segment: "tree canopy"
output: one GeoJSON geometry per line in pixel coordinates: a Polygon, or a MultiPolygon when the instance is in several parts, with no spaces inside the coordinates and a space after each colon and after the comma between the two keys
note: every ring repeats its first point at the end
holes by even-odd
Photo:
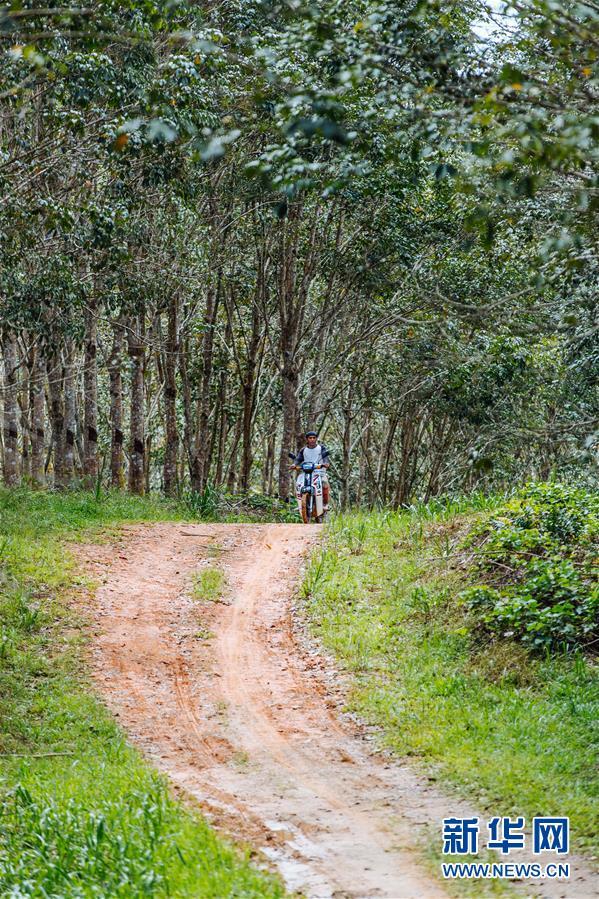
{"type": "Polygon", "coordinates": [[[106,1],[80,8],[17,2],[0,10],[0,317],[3,365],[3,466],[5,483],[113,485],[140,493],[150,489],[290,494],[287,452],[298,445],[307,426],[317,428],[330,447],[341,501],[400,505],[444,491],[508,485],[516,478],[566,472],[589,476],[597,441],[597,351],[598,39],[599,6],[565,0],[418,2],[260,2],[245,0],[224,4],[106,1]]]}

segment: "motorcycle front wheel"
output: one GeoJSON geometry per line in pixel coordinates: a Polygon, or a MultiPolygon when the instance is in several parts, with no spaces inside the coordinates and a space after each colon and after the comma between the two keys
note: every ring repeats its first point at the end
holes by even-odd
{"type": "Polygon", "coordinates": [[[301,515],[303,523],[306,524],[310,523],[312,508],[311,498],[309,494],[304,493],[301,497],[301,515]]]}
{"type": "Polygon", "coordinates": [[[302,520],[304,524],[308,524],[309,520],[308,515],[308,496],[306,493],[302,493],[302,496],[300,504],[300,508],[302,516],[302,520]]]}

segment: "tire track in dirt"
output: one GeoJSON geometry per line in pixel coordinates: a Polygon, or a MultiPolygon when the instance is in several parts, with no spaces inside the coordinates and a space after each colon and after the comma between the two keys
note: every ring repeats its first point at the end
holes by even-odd
{"type": "MultiPolygon", "coordinates": [[[[94,676],[103,696],[133,740],[179,789],[198,801],[211,820],[232,835],[250,843],[279,868],[288,886],[312,897],[386,897],[390,899],[434,899],[448,894],[418,863],[418,842],[424,828],[432,824],[438,832],[443,816],[473,814],[467,804],[444,796],[410,768],[373,755],[353,727],[339,719],[334,685],[325,676],[322,660],[293,639],[291,599],[307,549],[321,532],[299,525],[184,525],[168,523],[127,529],[118,547],[92,546],[81,553],[89,570],[101,582],[94,601],[96,625],[92,651],[94,676]],[[199,603],[190,596],[190,575],[205,563],[221,565],[227,576],[228,590],[225,602],[199,603]]],[[[595,894],[586,875],[575,884],[548,884],[525,890],[527,895],[582,897],[595,894]]]]}

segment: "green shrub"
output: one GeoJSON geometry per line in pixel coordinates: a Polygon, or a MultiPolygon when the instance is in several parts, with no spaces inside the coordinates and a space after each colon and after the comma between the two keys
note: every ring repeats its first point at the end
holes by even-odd
{"type": "Polygon", "coordinates": [[[202,491],[192,490],[186,493],[184,501],[187,508],[191,516],[204,520],[210,520],[217,517],[221,496],[218,490],[209,482],[202,491]]]}
{"type": "Polygon", "coordinates": [[[533,648],[592,648],[599,638],[599,589],[596,583],[596,554],[599,531],[599,496],[582,489],[558,483],[536,483],[527,486],[486,522],[474,530],[464,543],[475,551],[474,567],[484,581],[461,593],[461,599],[473,614],[475,626],[505,637],[512,637],[533,648]]]}
{"type": "Polygon", "coordinates": [[[203,491],[187,491],[183,497],[184,506],[190,517],[208,521],[215,520],[275,522],[298,522],[298,514],[295,502],[287,503],[276,497],[256,493],[240,494],[231,494],[208,483],[203,491]]]}

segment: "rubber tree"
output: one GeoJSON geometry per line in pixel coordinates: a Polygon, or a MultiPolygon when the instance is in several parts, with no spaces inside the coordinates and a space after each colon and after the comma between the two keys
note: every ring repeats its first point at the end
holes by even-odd
{"type": "Polygon", "coordinates": [[[144,342],[145,334],[145,317],[143,309],[139,314],[129,320],[128,329],[128,352],[131,370],[130,421],[129,466],[129,475],[128,482],[131,493],[143,495],[145,488],[145,397],[144,384],[145,350],[144,342]]]}
{"type": "Polygon", "coordinates": [[[18,376],[19,364],[18,342],[15,332],[9,328],[4,328],[2,335],[2,348],[4,368],[4,400],[3,423],[4,459],[3,473],[5,486],[14,487],[19,485],[21,478],[21,468],[19,450],[19,404],[18,400],[19,384],[18,376]]]}
{"type": "Polygon", "coordinates": [[[93,297],[88,300],[88,305],[85,312],[85,338],[83,379],[84,383],[84,480],[87,487],[94,487],[98,477],[98,373],[97,350],[97,300],[93,297]]]}
{"type": "Polygon", "coordinates": [[[113,336],[111,350],[107,363],[109,378],[110,410],[110,468],[111,486],[116,489],[123,489],[125,485],[124,460],[123,399],[123,384],[122,371],[124,347],[124,335],[125,331],[123,322],[119,319],[113,324],[113,336]]]}
{"type": "Polygon", "coordinates": [[[43,488],[45,484],[45,466],[44,462],[46,429],[45,424],[45,392],[46,368],[42,345],[39,340],[33,346],[31,353],[32,357],[30,361],[30,388],[31,430],[31,475],[32,485],[37,488],[43,488]]]}
{"type": "Polygon", "coordinates": [[[178,482],[179,433],[177,419],[177,384],[176,375],[179,350],[179,298],[176,291],[171,294],[168,302],[167,319],[167,335],[164,353],[164,395],[165,441],[164,466],[163,472],[164,490],[167,496],[172,496],[177,492],[178,482]]]}

